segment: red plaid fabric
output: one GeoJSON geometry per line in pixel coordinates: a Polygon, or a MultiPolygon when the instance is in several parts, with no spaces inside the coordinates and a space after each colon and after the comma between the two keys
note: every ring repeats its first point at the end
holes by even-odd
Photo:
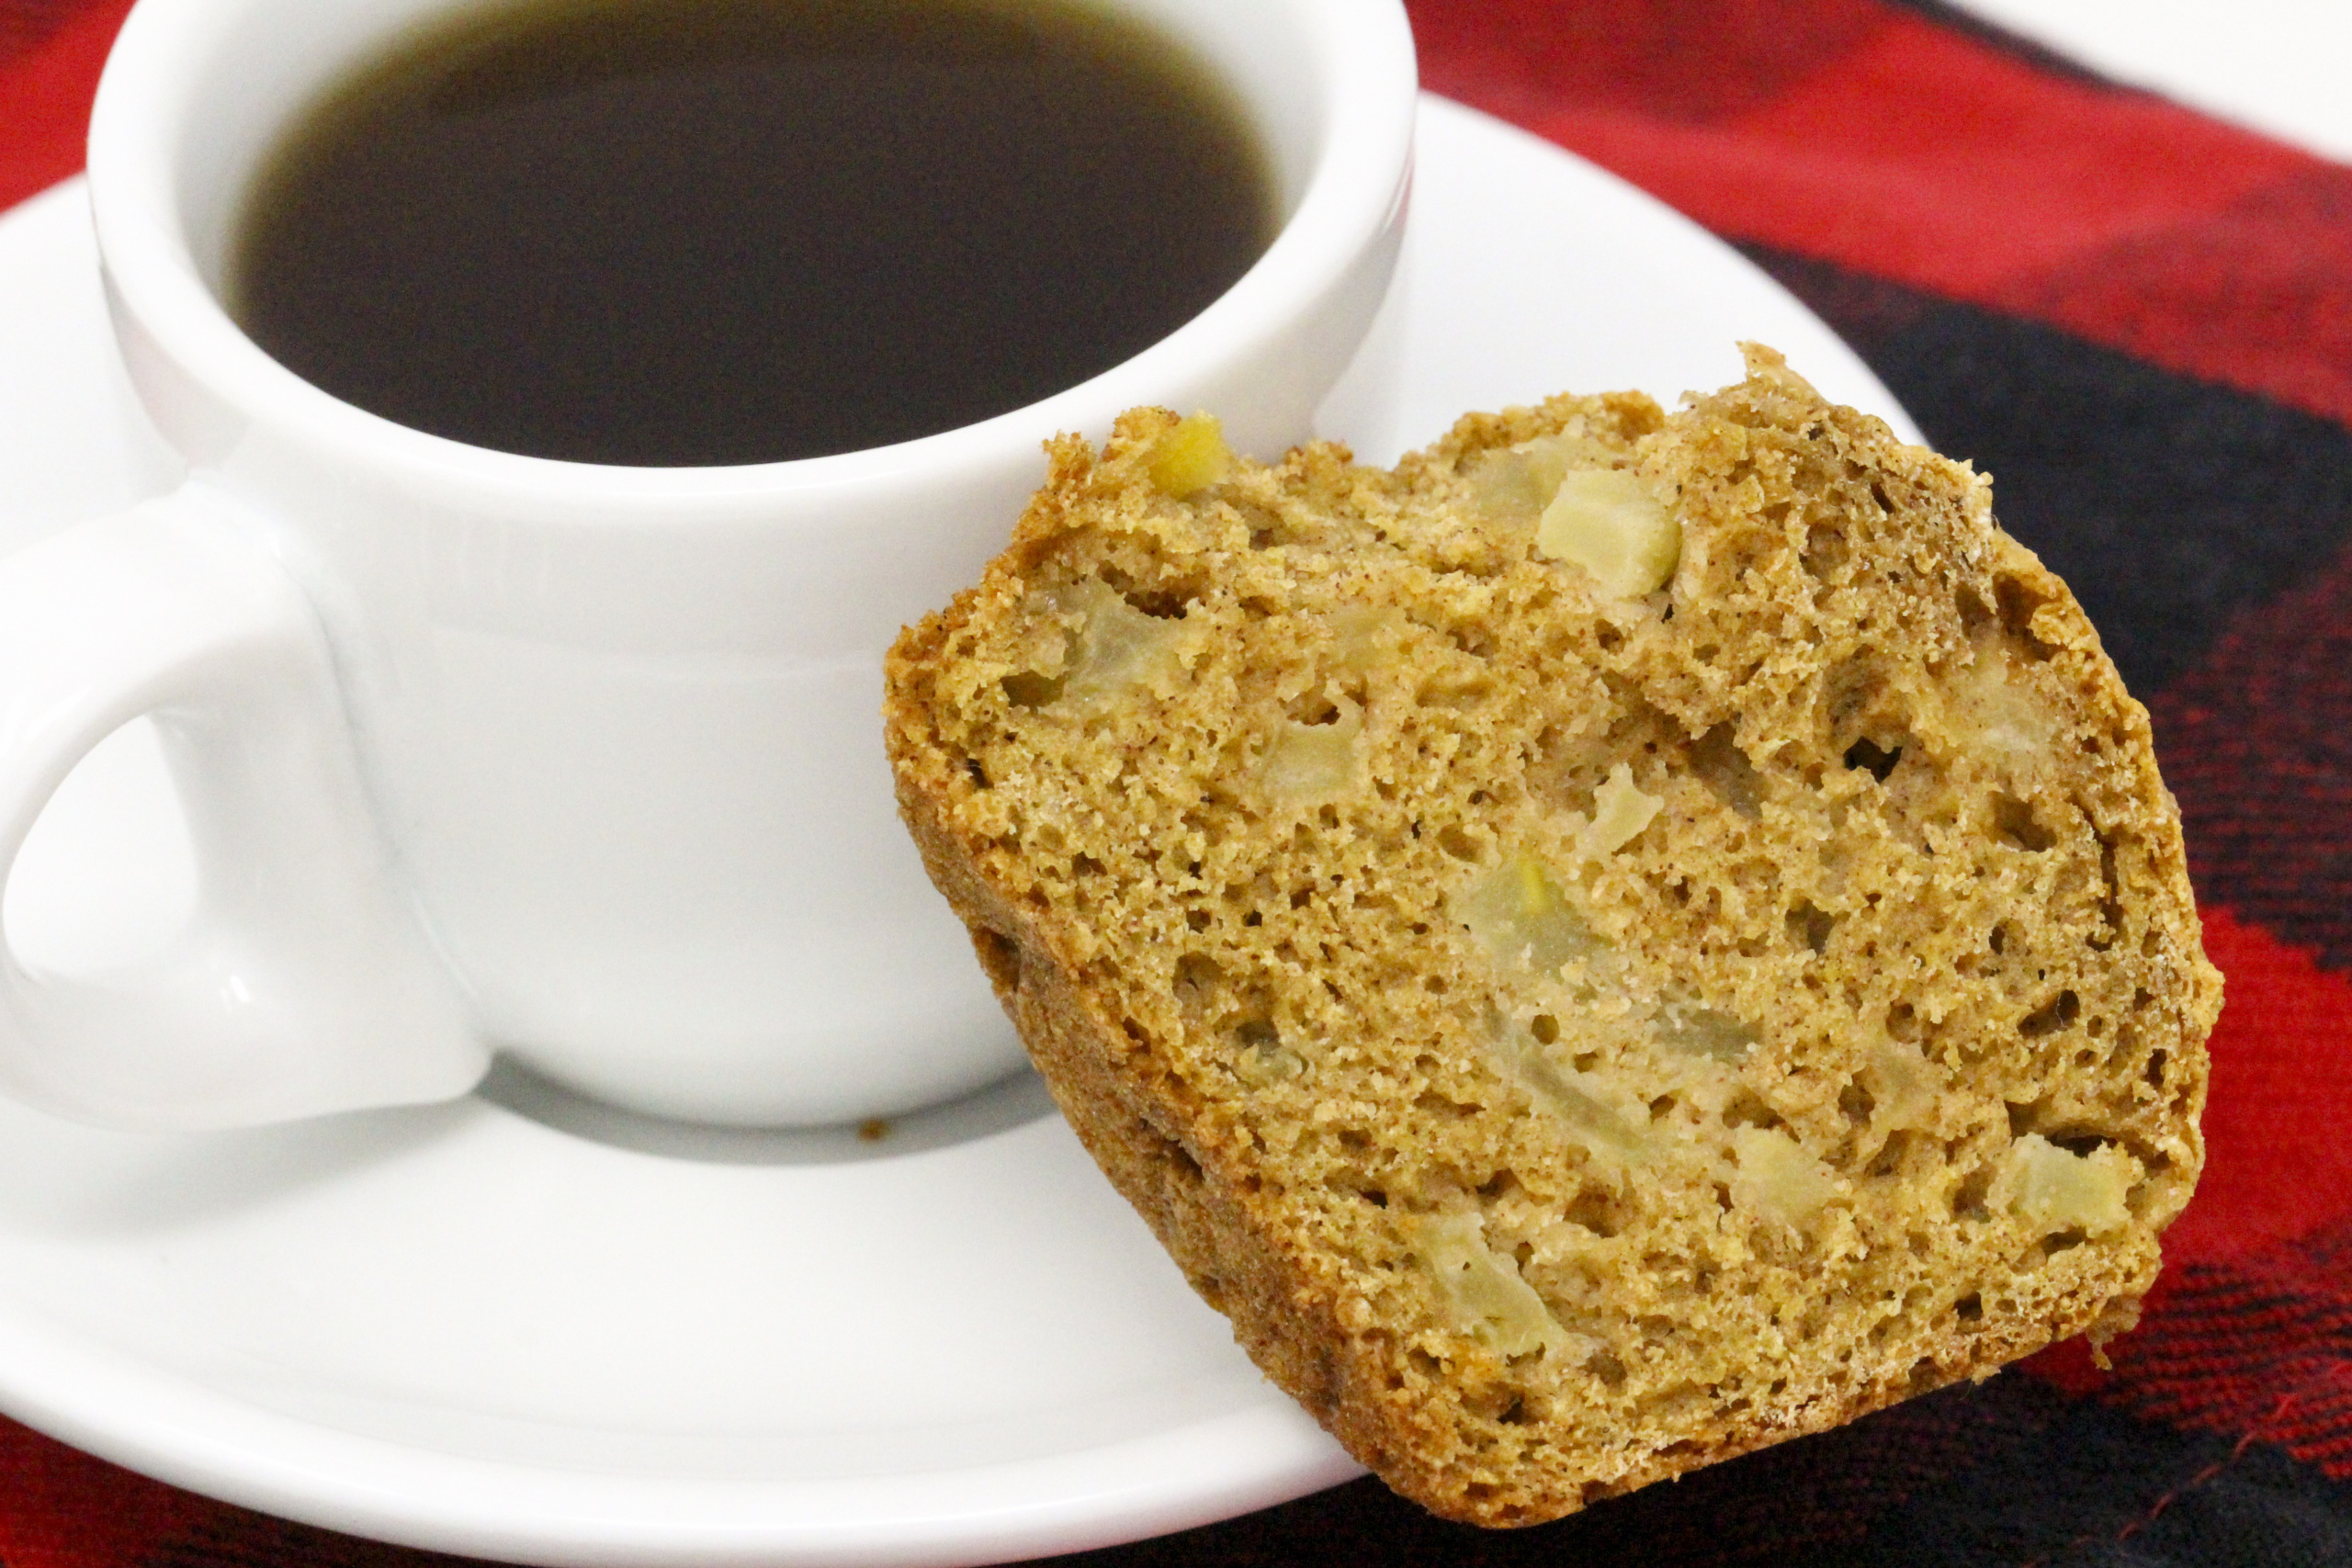
{"type": "MultiPolygon", "coordinates": [[[[2115,1345],[2111,1372],[2066,1346],[1976,1390],[1956,1390],[1526,1532],[1488,1536],[1427,1520],[1366,1482],[1208,1529],[1090,1555],[1105,1564],[1305,1562],[1991,1564],[2352,1562],[2352,171],[2106,82],[1924,0],[1411,0],[1427,85],[1539,132],[1642,185],[1747,250],[1849,337],[1942,447],[1995,473],[2004,522],[2075,582],[2154,719],[2167,777],[2182,801],[2211,953],[2230,983],[2214,1053],[2209,1176],[2166,1247],[2172,1263],[2140,1329],[2115,1345]]],[[[418,1562],[424,1556],[274,1521],[150,1483],[0,1420],[0,1564],[18,1568],[418,1562]]],[[[0,0],[0,207],[74,172],[88,96],[123,0],[0,0]]]]}

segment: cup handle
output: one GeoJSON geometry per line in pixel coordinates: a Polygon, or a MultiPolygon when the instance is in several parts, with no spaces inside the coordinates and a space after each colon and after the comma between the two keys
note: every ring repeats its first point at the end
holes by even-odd
{"type": "Polygon", "coordinates": [[[236,505],[196,480],[173,495],[70,529],[0,560],[0,885],[51,795],[83,756],[124,724],[143,715],[154,721],[187,818],[198,876],[195,916],[172,948],[153,959],[89,977],[36,974],[0,950],[0,1091],[75,1119],[132,1128],[207,1130],[458,1096],[475,1085],[490,1060],[402,891],[364,788],[329,649],[311,603],[236,505]]]}

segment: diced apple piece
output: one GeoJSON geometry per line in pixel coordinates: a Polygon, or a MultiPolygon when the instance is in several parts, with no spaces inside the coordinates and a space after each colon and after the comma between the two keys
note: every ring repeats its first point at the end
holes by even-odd
{"type": "Polygon", "coordinates": [[[1173,499],[1183,500],[1227,478],[1235,461],[1216,418],[1205,412],[1196,412],[1182,419],[1157,440],[1148,459],[1148,474],[1155,488],[1173,499]]]}
{"type": "Polygon", "coordinates": [[[1629,764],[1618,762],[1596,793],[1593,821],[1580,834],[1580,845],[1589,858],[1596,860],[1616,852],[1645,829],[1664,805],[1662,797],[1648,795],[1634,784],[1629,764]]]}
{"type": "Polygon", "coordinates": [[[1513,1358],[1544,1349],[1564,1352],[1590,1348],[1575,1343],[1581,1337],[1567,1334],[1513,1264],[1496,1255],[1485,1243],[1481,1217],[1472,1213],[1426,1215],[1419,1224],[1416,1243],[1420,1261],[1435,1281],[1457,1327],[1501,1355],[1513,1358]]]}
{"type": "Polygon", "coordinates": [[[1683,1056],[1702,1058],[1733,1066],[1744,1060],[1761,1038],[1758,1030],[1731,1014],[1693,1003],[1676,1001],[1662,1007],[1653,1028],[1659,1043],[1683,1056]]]}
{"type": "Polygon", "coordinates": [[[1949,1076],[1940,1066],[1927,1059],[1915,1045],[1889,1039],[1881,1041],[1872,1048],[1868,1064],[1868,1084],[1874,1101],[1871,1116],[1872,1128],[1889,1131],[1930,1126],[1949,1088],[1949,1076]]]}
{"type": "Polygon", "coordinates": [[[1611,449],[1587,436],[1562,434],[1535,438],[1510,448],[1486,453],[1469,471],[1471,508],[1493,523],[1515,529],[1532,529],[1570,468],[1607,467],[1614,455],[1611,449]]]}
{"type": "Polygon", "coordinates": [[[1496,1015],[1488,1021],[1488,1050],[1505,1077],[1526,1091],[1537,1109],[1552,1116],[1606,1169],[1625,1174],[1651,1165],[1663,1154],[1645,1111],[1607,1074],[1562,1065],[1527,1031],[1496,1015]]]}
{"type": "Polygon", "coordinates": [[[1835,1181],[1824,1166],[1783,1130],[1743,1126],[1733,1134],[1736,1170],[1731,1182],[1732,1201],[1738,1207],[1800,1229],[1808,1224],[1836,1193],[1835,1181]]]}
{"type": "Polygon", "coordinates": [[[1672,577],[1680,554],[1680,526],[1669,512],[1631,471],[1614,468],[1580,468],[1567,471],[1542,514],[1536,532],[1536,549],[1548,558],[1574,562],[1590,571],[1607,592],[1623,597],[1641,597],[1664,586],[1672,577]]]}
{"type": "Polygon", "coordinates": [[[1327,724],[1304,724],[1285,719],[1280,721],[1260,767],[1260,784],[1267,795],[1285,804],[1309,804],[1346,795],[1357,787],[1361,774],[1359,742],[1364,727],[1362,705],[1342,695],[1334,700],[1338,716],[1327,724]]]}
{"type": "Polygon", "coordinates": [[[1237,1077],[1251,1088],[1261,1089],[1299,1078],[1306,1072],[1306,1062],[1297,1053],[1277,1043],[1261,1042],[1245,1046],[1234,1059],[1237,1077]]]}
{"type": "Polygon", "coordinates": [[[1333,637],[1332,663],[1340,669],[1369,675],[1396,663],[1402,655],[1402,644],[1409,624],[1401,612],[1392,606],[1354,605],[1341,609],[1331,617],[1330,626],[1333,637]]]}
{"type": "Polygon", "coordinates": [[[1082,717],[1135,699],[1137,688],[1167,686],[1182,670],[1182,621],[1151,616],[1134,607],[1111,585],[1091,578],[1054,592],[1054,607],[1066,617],[1075,617],[1074,647],[1063,675],[1058,704],[1082,717]]]}
{"type": "Polygon", "coordinates": [[[1452,914],[1498,963],[1521,964],[1539,974],[1555,975],[1570,961],[1596,956],[1607,948],[1565,896],[1548,870],[1532,855],[1517,852],[1456,895],[1451,904],[1452,914]]]}
{"type": "Polygon", "coordinates": [[[2026,1220],[2039,1234],[2049,1235],[2074,1228],[2094,1237],[2127,1227],[2132,1220],[2126,1201],[2131,1188],[2144,1174],[2139,1162],[2122,1148],[2108,1144],[2081,1156],[2050,1142],[2039,1134],[2028,1133],[2014,1141],[1990,1190],[1991,1202],[2026,1220]]]}
{"type": "Polygon", "coordinates": [[[2026,680],[2005,645],[1989,639],[1976,647],[1972,662],[1955,673],[1946,686],[1954,726],[1971,736],[1979,753],[2005,762],[2013,773],[2028,772],[2049,754],[2056,730],[2057,717],[2026,680]]]}

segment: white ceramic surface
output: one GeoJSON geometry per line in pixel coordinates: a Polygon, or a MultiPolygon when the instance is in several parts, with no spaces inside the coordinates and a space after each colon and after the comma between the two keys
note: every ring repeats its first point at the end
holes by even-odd
{"type": "Polygon", "coordinates": [[[718,468],[610,468],[486,451],[400,426],[311,388],[244,337],[218,302],[232,230],[255,169],[304,106],[399,37],[463,0],[141,0],[115,40],[91,115],[88,186],[115,333],[142,406],[195,471],[184,490],[16,556],[0,570],[0,868],[60,777],[125,720],[151,713],[187,804],[199,889],[195,915],[168,952],[119,973],[67,976],[0,965],[0,1093],[114,1126],[200,1130],[451,1098],[469,1090],[499,1047],[579,1090],[649,1113],[746,1125],[824,1125],[940,1103],[1019,1069],[1019,1046],[897,819],[877,726],[883,654],[900,628],[978,573],[1042,472],[1041,442],[1065,429],[1102,435],[1134,403],[1216,408],[1241,448],[1272,452],[1304,437],[1385,299],[1403,226],[1415,105],[1412,40],[1398,0],[1114,0],[1190,51],[1228,87],[1267,153],[1283,220],[1265,254],[1200,314],[1116,367],[1026,407],[916,441],[798,461],[718,468]]]}
{"type": "MultiPolygon", "coordinates": [[[[867,1145],[846,1134],[723,1134],[628,1121],[510,1076],[489,1099],[209,1136],[100,1132],[0,1102],[0,1409],[110,1458],[204,1492],[339,1529],[452,1551],[557,1564],[975,1563],[1080,1549],[1237,1514],[1342,1480],[1353,1468],[1306,1418],[1260,1380],[1024,1078],[867,1145]]],[[[1372,457],[1435,434],[1460,411],[1572,388],[1643,386],[1667,397],[1736,376],[1735,337],[1770,341],[1830,393],[1905,423],[1887,393],[1822,325],[1732,251],[1609,176],[1459,107],[1425,99],[1407,288],[1326,419],[1372,457]]],[[[0,218],[0,547],[13,547],[169,483],[171,462],[139,424],[108,354],[78,184],[0,218]]],[[[6,889],[6,930],[22,954],[71,970],[154,947],[190,902],[188,852],[151,738],[138,726],[110,740],[62,789],[6,889]]]]}

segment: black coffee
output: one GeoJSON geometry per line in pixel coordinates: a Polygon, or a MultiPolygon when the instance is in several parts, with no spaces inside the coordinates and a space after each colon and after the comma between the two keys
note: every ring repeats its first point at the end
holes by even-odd
{"type": "Polygon", "coordinates": [[[1263,155],[1223,88],[1158,34],[1069,0],[528,0],[423,34],[348,82],[295,127],[262,170],[235,242],[227,292],[232,314],[266,351],[322,389],[401,423],[491,448],[579,461],[662,466],[754,463],[853,450],[935,433],[1026,404],[1115,365],[1191,319],[1240,276],[1270,243],[1278,217],[1263,155]]]}

